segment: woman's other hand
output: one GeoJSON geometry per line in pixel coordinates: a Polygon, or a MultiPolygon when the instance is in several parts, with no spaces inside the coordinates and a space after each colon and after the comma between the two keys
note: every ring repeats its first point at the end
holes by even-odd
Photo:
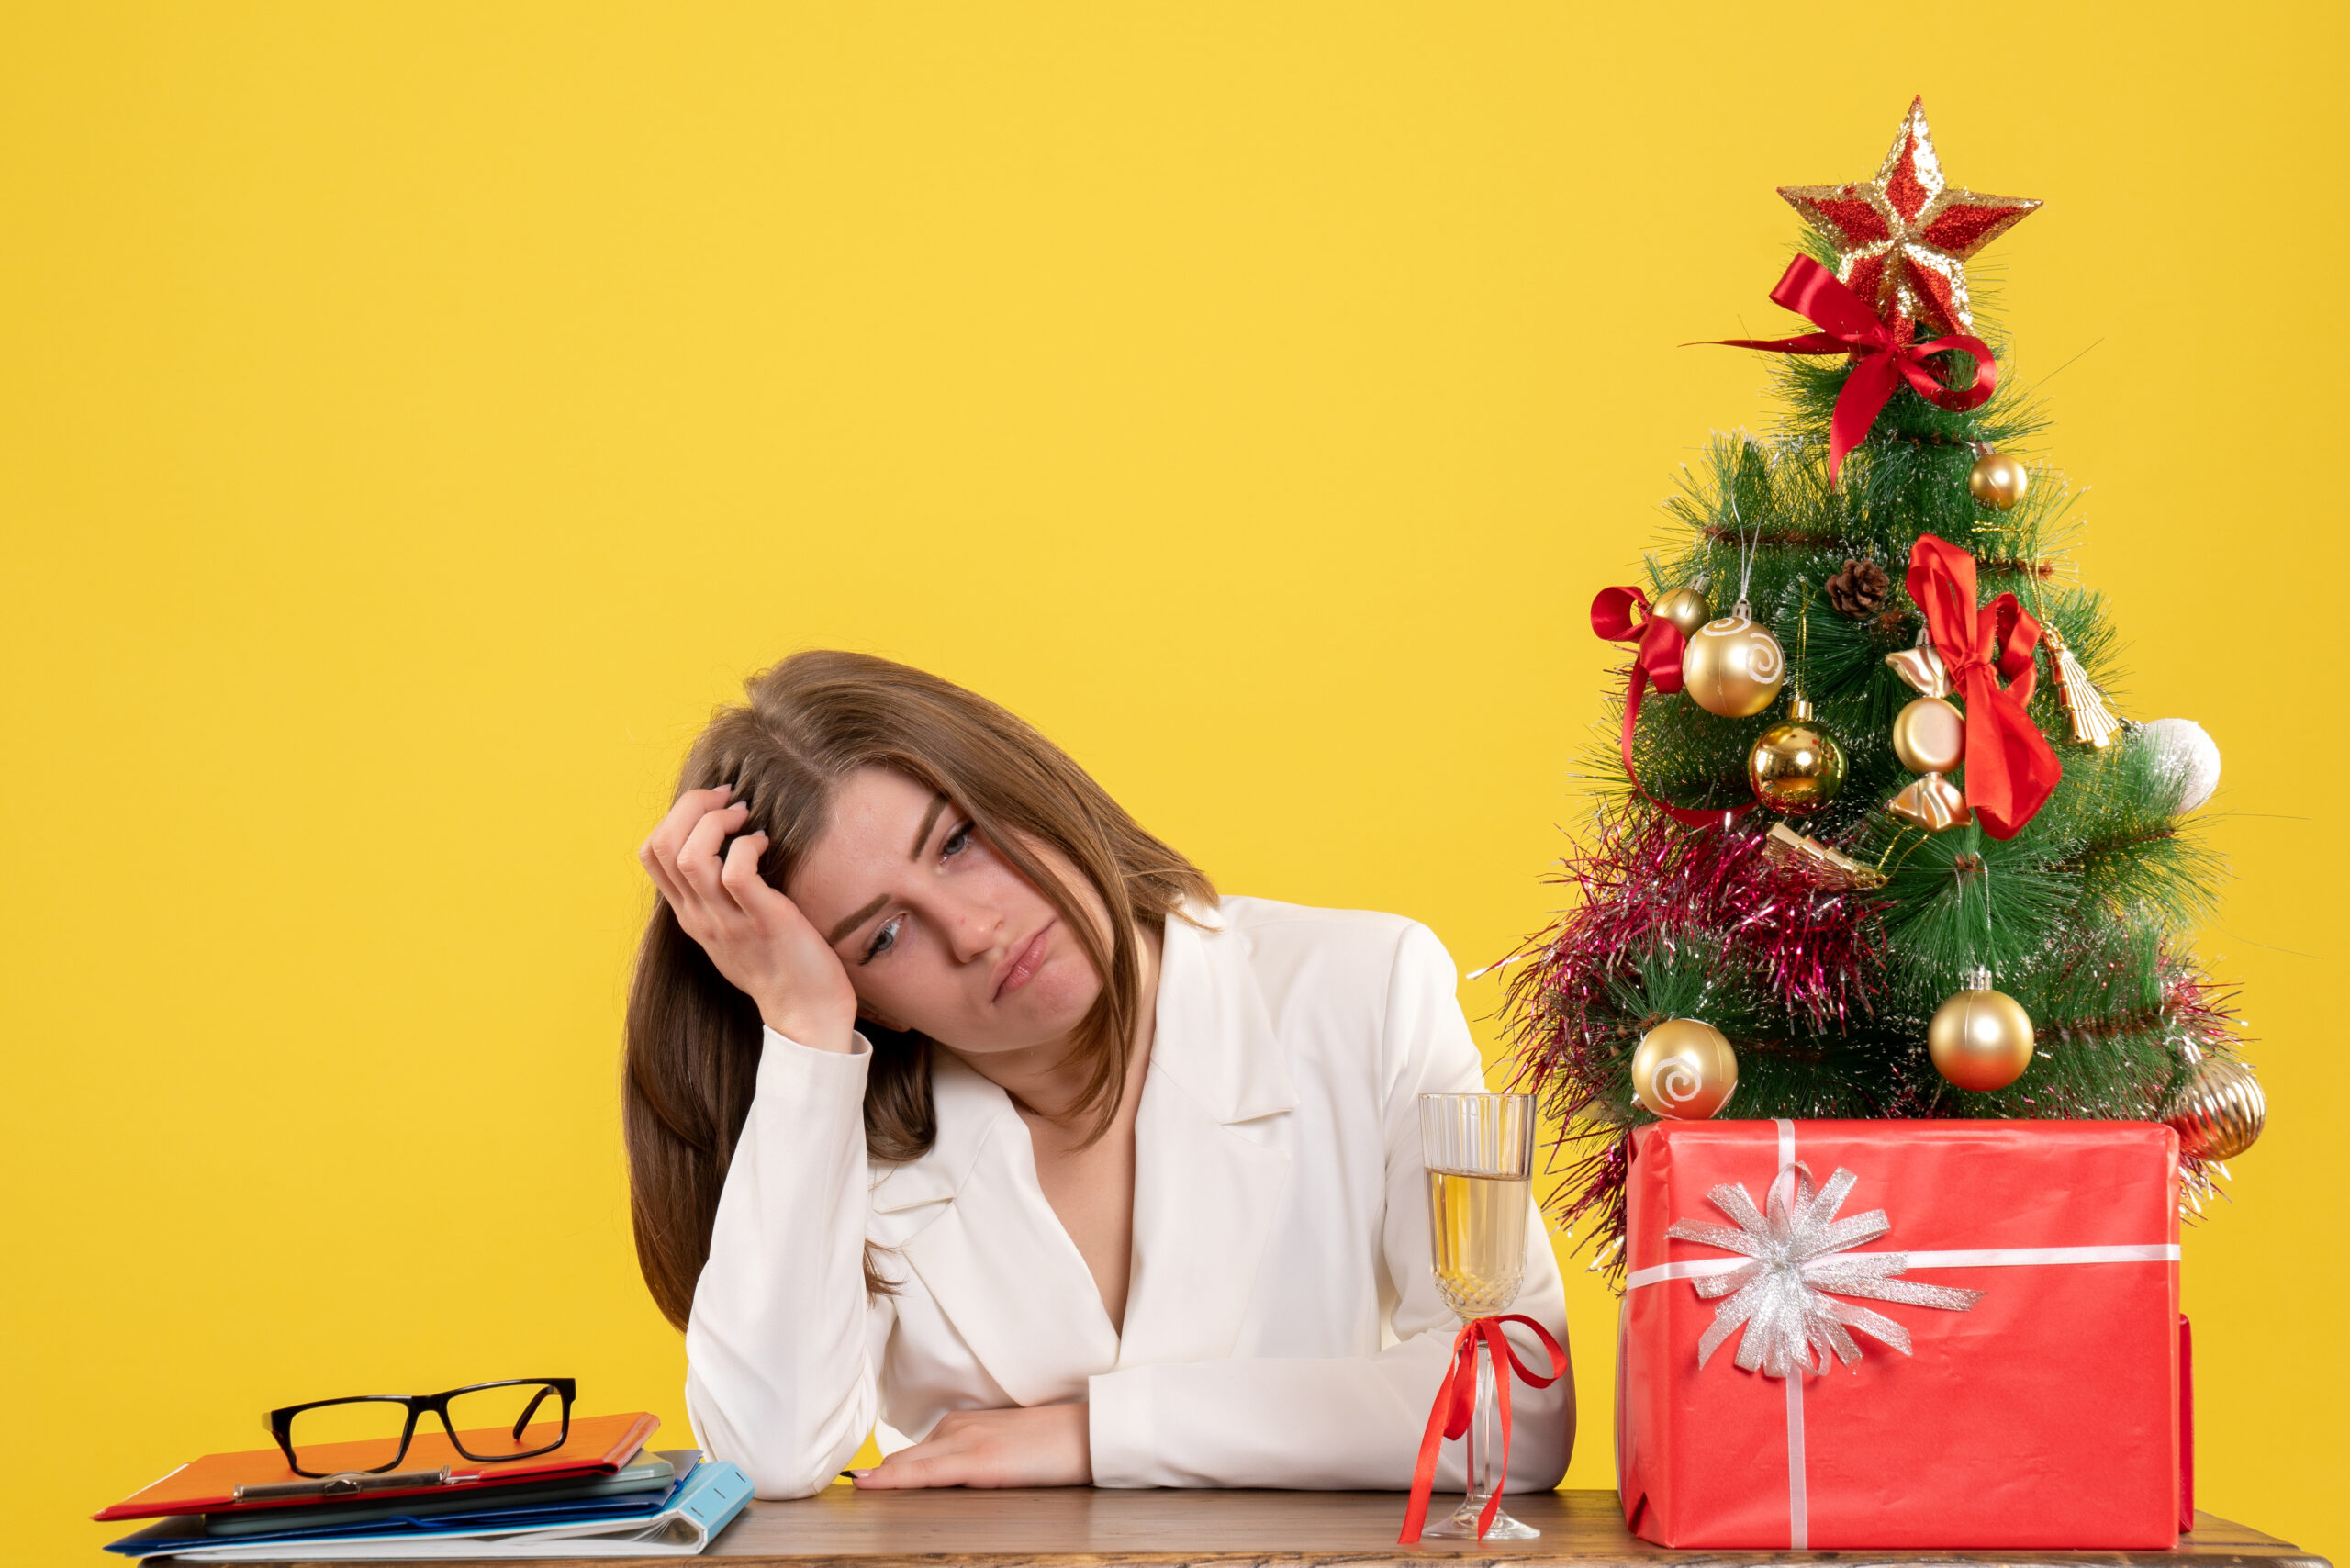
{"type": "Polygon", "coordinates": [[[1091,1482],[1088,1406],[1079,1403],[952,1412],[943,1417],[927,1439],[886,1457],[878,1467],[851,1473],[857,1487],[867,1489],[1087,1485],[1091,1482]]]}
{"type": "Polygon", "coordinates": [[[637,853],[684,931],[700,945],[722,977],[754,1000],[766,1025],[800,1045],[839,1052],[850,1050],[857,1004],[851,983],[837,955],[790,900],[761,879],[757,862],[770,842],[766,832],[744,834],[720,849],[748,820],[747,807],[731,801],[732,788],[715,788],[684,792],[637,853]]]}

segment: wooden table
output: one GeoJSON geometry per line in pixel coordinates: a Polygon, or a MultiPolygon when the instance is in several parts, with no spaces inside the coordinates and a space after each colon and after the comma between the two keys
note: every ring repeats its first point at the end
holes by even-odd
{"type": "MultiPolygon", "coordinates": [[[[711,1545],[702,1560],[795,1568],[1107,1568],[1204,1563],[1223,1568],[1382,1568],[1434,1559],[1460,1568],[1481,1563],[1563,1562],[1583,1565],[1756,1564],[1781,1562],[2065,1564],[2071,1568],[2329,1568],[2323,1560],[2254,1530],[2203,1514],[2173,1552],[1673,1552],[1651,1545],[1625,1531],[1613,1491],[1590,1490],[1510,1496],[1508,1510],[1545,1534],[1527,1542],[1433,1540],[1408,1549],[1395,1544],[1405,1499],[1402,1494],[1092,1489],[863,1492],[842,1486],[794,1503],[753,1503],[711,1545]]],[[[693,1558],[564,1559],[571,1564],[675,1565],[693,1558]]]]}

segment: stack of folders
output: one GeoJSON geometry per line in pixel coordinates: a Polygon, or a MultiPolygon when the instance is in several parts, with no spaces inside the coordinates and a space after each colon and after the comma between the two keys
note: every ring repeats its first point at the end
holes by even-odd
{"type": "Polygon", "coordinates": [[[331,1495],[295,1475],[276,1450],[206,1456],[94,1517],[102,1520],[156,1518],[158,1521],[106,1548],[124,1556],[216,1562],[383,1559],[688,1556],[700,1552],[744,1506],[752,1491],[746,1475],[730,1462],[704,1461],[694,1450],[652,1452],[644,1445],[659,1423],[649,1414],[632,1414],[576,1420],[561,1448],[525,1461],[487,1465],[466,1461],[442,1438],[419,1432],[396,1484],[430,1473],[441,1479],[331,1495]]]}

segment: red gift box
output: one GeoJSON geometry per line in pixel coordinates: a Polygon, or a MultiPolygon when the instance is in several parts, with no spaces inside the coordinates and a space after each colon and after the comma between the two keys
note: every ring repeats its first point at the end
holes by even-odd
{"type": "Polygon", "coordinates": [[[1628,1529],[1666,1548],[2169,1550],[2181,1525],[2184,1494],[2176,1135],[2143,1123],[1878,1121],[1660,1123],[1634,1133],[1628,1199],[1628,1262],[1619,1352],[1617,1454],[1620,1495],[1628,1529]],[[1762,1308],[1700,1359],[1700,1347],[1724,1306],[1762,1308]],[[1825,1366],[1773,1377],[1773,1344],[1825,1366]],[[1870,1323],[1910,1342],[1909,1355],[1872,1336],[1870,1323]]]}

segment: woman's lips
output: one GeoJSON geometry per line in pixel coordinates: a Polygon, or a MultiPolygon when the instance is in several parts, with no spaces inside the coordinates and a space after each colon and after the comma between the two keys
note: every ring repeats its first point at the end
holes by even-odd
{"type": "Polygon", "coordinates": [[[1054,923],[1048,923],[1024,946],[998,983],[993,999],[999,1001],[1022,988],[1033,976],[1045,960],[1047,940],[1054,923]]]}

